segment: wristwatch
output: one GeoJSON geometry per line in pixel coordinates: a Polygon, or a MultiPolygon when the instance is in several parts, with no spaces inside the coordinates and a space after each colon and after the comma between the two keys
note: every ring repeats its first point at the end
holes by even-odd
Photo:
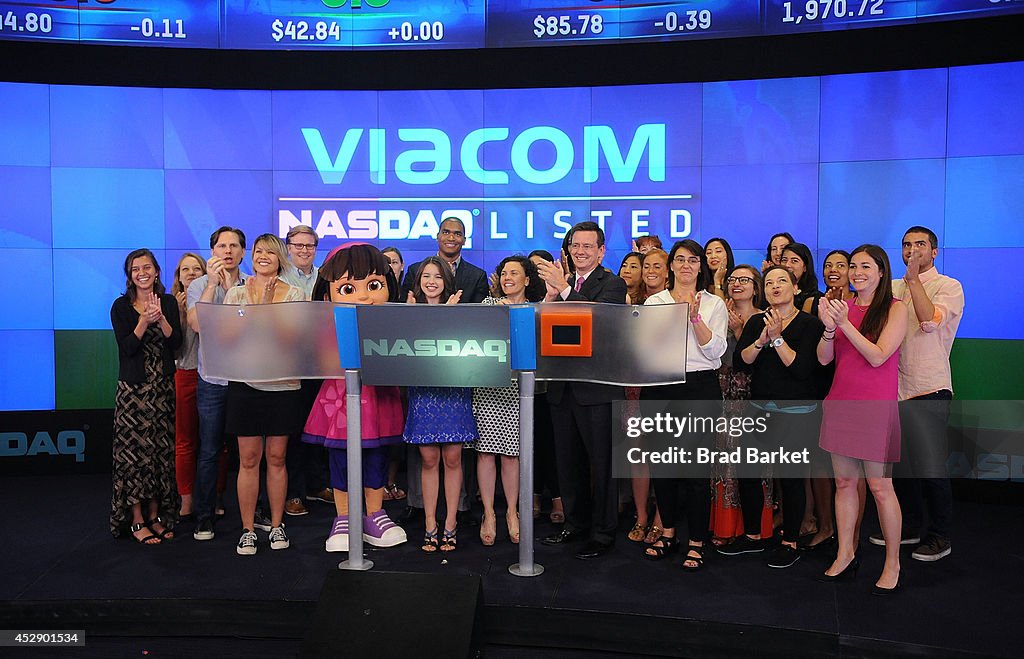
{"type": "Polygon", "coordinates": [[[780,347],[783,344],[784,340],[781,336],[771,341],[767,344],[774,348],[780,347]]]}

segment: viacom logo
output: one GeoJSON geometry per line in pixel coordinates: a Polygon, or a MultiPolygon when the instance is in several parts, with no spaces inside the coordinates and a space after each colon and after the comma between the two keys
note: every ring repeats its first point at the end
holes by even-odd
{"type": "Polygon", "coordinates": [[[84,432],[79,430],[65,430],[57,433],[56,440],[46,431],[37,431],[29,442],[29,434],[18,432],[0,432],[0,457],[15,457],[45,455],[73,455],[76,462],[85,462],[86,437],[84,432]]]}
{"type": "MultiPolygon", "coordinates": [[[[302,138],[324,186],[339,186],[356,173],[352,166],[358,147],[366,145],[367,161],[359,166],[357,174],[368,176],[370,184],[387,186],[389,174],[405,185],[428,186],[444,183],[453,176],[453,161],[459,163],[455,173],[472,186],[522,183],[534,186],[556,186],[561,183],[601,183],[625,184],[666,181],[666,126],[663,122],[638,125],[628,140],[620,139],[610,125],[588,125],[581,127],[582,151],[580,155],[567,132],[552,126],[530,126],[513,137],[508,127],[490,127],[473,130],[455,147],[446,131],[435,128],[400,128],[395,132],[399,142],[412,145],[389,159],[386,146],[389,128],[348,128],[339,144],[327,145],[319,128],[301,128],[302,138]],[[484,168],[481,151],[486,143],[508,147],[510,169],[484,168]],[[541,165],[531,159],[532,147],[542,143],[553,158],[541,165]]],[[[589,218],[604,227],[607,220],[628,221],[633,238],[650,232],[652,213],[664,213],[659,224],[672,240],[691,234],[692,214],[687,207],[692,194],[643,195],[643,194],[589,196],[437,197],[426,196],[408,197],[278,197],[278,235],[300,224],[312,227],[321,238],[399,241],[434,237],[443,217],[456,216],[467,226],[467,247],[472,247],[473,219],[480,216],[483,204],[512,204],[517,217],[501,217],[496,209],[488,212],[488,237],[493,240],[507,239],[510,233],[532,240],[537,234],[538,219],[548,219],[552,237],[560,240],[575,223],[589,218]],[[539,211],[529,206],[542,204],[549,218],[538,218],[539,211]],[[584,218],[578,208],[582,202],[590,206],[584,218]],[[623,202],[634,207],[623,210],[623,202]]]]}
{"type": "Polygon", "coordinates": [[[363,339],[363,354],[367,356],[408,357],[486,357],[495,358],[500,364],[507,361],[508,345],[505,340],[487,340],[481,341],[473,340],[461,341],[449,339],[418,339],[411,342],[401,339],[390,341],[386,339],[377,340],[363,339]]]}

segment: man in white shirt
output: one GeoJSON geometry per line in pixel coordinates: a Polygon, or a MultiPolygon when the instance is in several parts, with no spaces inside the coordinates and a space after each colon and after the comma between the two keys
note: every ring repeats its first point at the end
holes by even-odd
{"type": "MultiPolygon", "coordinates": [[[[907,230],[902,241],[902,257],[907,267],[904,279],[892,281],[893,294],[905,305],[909,317],[908,330],[899,352],[899,385],[900,415],[905,453],[902,460],[909,469],[908,477],[896,479],[894,483],[903,514],[903,537],[900,544],[916,544],[911,558],[928,562],[939,560],[951,554],[950,527],[952,515],[951,485],[944,469],[948,455],[947,426],[952,389],[949,355],[964,308],[964,293],[960,282],[937,271],[934,261],[938,254],[938,239],[934,232],[924,226],[914,226],[907,230]],[[922,526],[926,512],[928,521],[927,527],[922,526]]],[[[885,544],[879,537],[871,536],[872,544],[885,544]]]]}

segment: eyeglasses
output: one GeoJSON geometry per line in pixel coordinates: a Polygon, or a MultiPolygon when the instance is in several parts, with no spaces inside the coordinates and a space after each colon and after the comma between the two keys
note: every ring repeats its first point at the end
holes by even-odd
{"type": "Polygon", "coordinates": [[[591,243],[578,243],[574,242],[569,245],[570,250],[585,251],[589,252],[597,249],[598,245],[591,243]]]}
{"type": "Polygon", "coordinates": [[[726,279],[727,284],[738,284],[743,285],[754,282],[753,278],[745,276],[741,276],[737,277],[731,276],[726,279]]]}
{"type": "Polygon", "coordinates": [[[287,242],[287,245],[293,247],[297,251],[312,251],[316,249],[316,244],[299,243],[291,242],[287,242]]]}
{"type": "Polygon", "coordinates": [[[677,256],[673,258],[673,262],[680,265],[686,263],[692,265],[700,265],[701,261],[700,257],[691,257],[677,256]]]}

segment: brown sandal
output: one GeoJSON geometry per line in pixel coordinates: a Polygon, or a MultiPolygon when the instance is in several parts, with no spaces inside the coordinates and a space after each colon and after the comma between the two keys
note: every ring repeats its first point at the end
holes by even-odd
{"type": "Polygon", "coordinates": [[[645,539],[648,529],[639,523],[635,523],[631,530],[627,534],[627,539],[633,542],[641,542],[645,539]]]}

